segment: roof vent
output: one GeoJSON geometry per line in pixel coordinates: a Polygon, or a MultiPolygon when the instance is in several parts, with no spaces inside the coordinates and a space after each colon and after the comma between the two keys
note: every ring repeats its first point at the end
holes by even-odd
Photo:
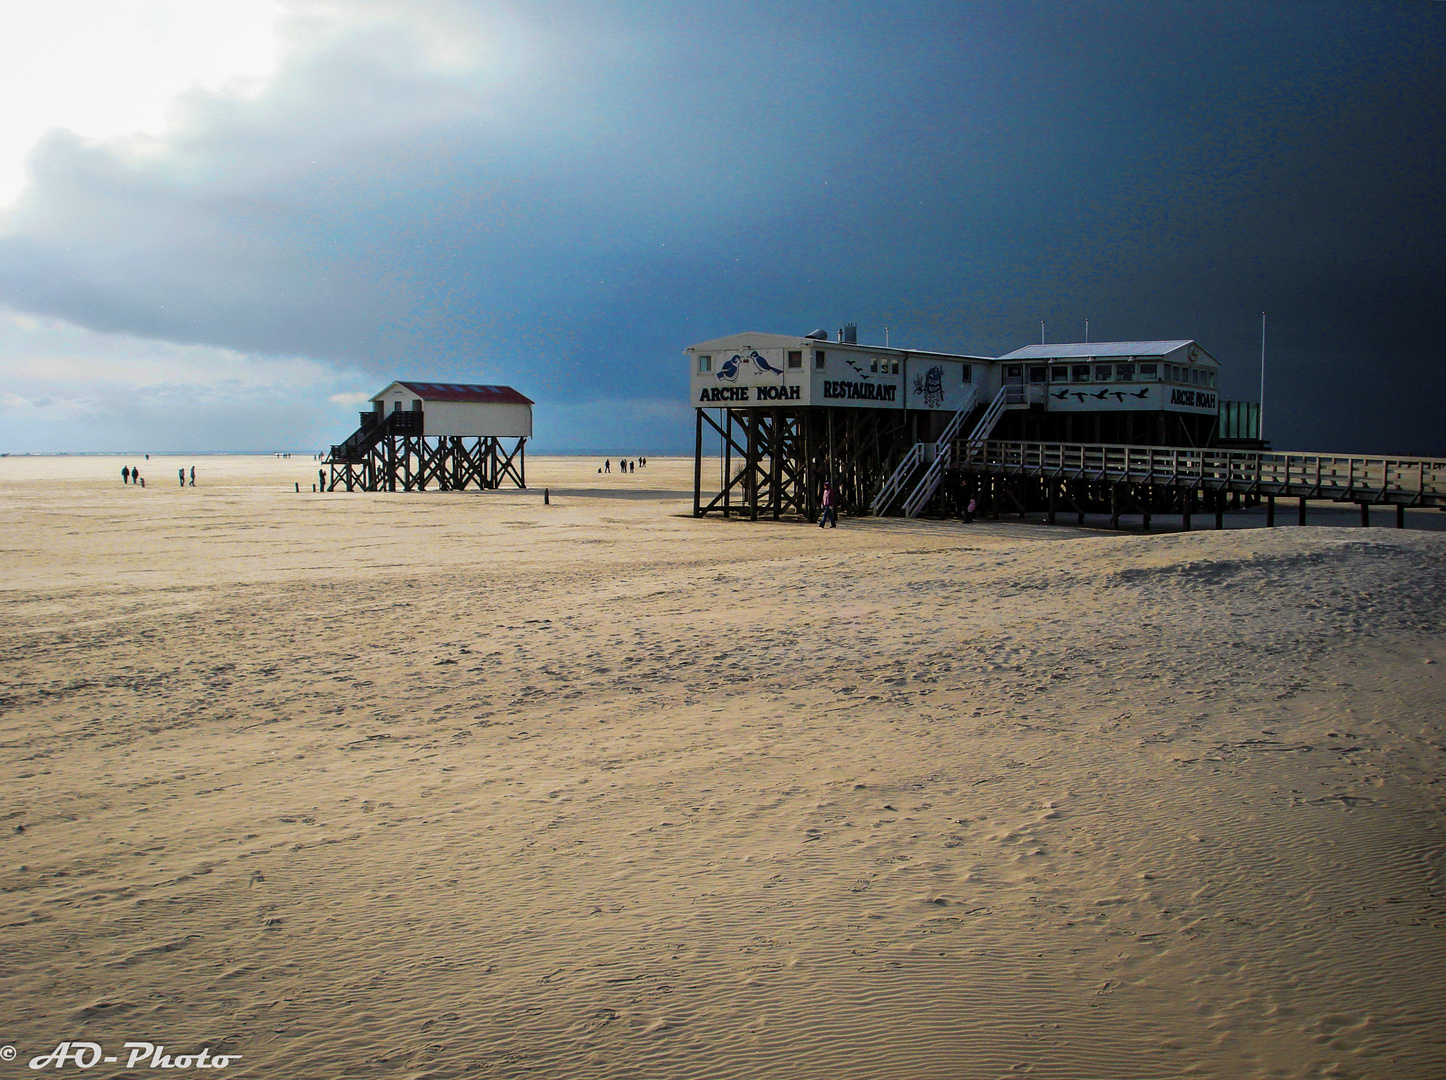
{"type": "Polygon", "coordinates": [[[823,328],[819,328],[805,335],[806,338],[816,340],[827,341],[829,336],[827,331],[823,328]]]}
{"type": "Polygon", "coordinates": [[[842,342],[850,344],[857,344],[857,324],[850,322],[845,324],[843,331],[842,342]]]}

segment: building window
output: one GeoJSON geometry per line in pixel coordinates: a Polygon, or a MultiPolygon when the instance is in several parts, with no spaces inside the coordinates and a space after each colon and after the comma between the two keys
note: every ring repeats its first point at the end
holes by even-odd
{"type": "Polygon", "coordinates": [[[972,381],[972,365],[967,363],[962,365],[962,382],[969,385],[972,381]]]}
{"type": "Polygon", "coordinates": [[[1202,374],[1206,381],[1204,384],[1211,388],[1214,388],[1216,384],[1216,374],[1214,371],[1206,370],[1202,374]]]}
{"type": "Polygon", "coordinates": [[[814,354],[814,364],[815,370],[824,370],[826,362],[826,350],[816,350],[814,354]]]}
{"type": "Polygon", "coordinates": [[[789,351],[787,354],[787,367],[791,370],[798,370],[802,368],[802,351],[789,351]]]}
{"type": "Polygon", "coordinates": [[[1140,381],[1158,381],[1158,364],[1154,363],[1140,363],[1138,370],[1138,377],[1140,381]]]}
{"type": "Polygon", "coordinates": [[[699,373],[709,373],[712,369],[712,357],[709,355],[698,355],[698,369],[699,373]]]}
{"type": "Polygon", "coordinates": [[[1078,383],[1090,382],[1091,378],[1091,368],[1089,364],[1077,364],[1072,366],[1072,381],[1078,383]]]}
{"type": "Polygon", "coordinates": [[[417,399],[413,399],[411,403],[411,411],[416,412],[421,412],[423,404],[421,400],[417,399]]]}
{"type": "Polygon", "coordinates": [[[870,372],[876,374],[879,370],[879,362],[877,358],[873,358],[871,361],[870,372]]]}
{"type": "Polygon", "coordinates": [[[1032,384],[1042,384],[1046,382],[1047,374],[1047,366],[1032,366],[1029,368],[1028,381],[1032,384]]]}
{"type": "Polygon", "coordinates": [[[1018,385],[1022,383],[1023,373],[1023,369],[1022,365],[1006,365],[1004,371],[1004,383],[1010,385],[1018,385]]]}
{"type": "Polygon", "coordinates": [[[1135,376],[1136,366],[1134,363],[1121,363],[1116,366],[1116,379],[1119,381],[1133,381],[1135,376]]]}
{"type": "Polygon", "coordinates": [[[1113,365],[1109,364],[1098,364],[1094,366],[1094,378],[1096,382],[1108,382],[1112,380],[1113,374],[1113,365]]]}
{"type": "Polygon", "coordinates": [[[1069,375],[1069,370],[1067,365],[1059,365],[1051,367],[1050,372],[1050,381],[1054,383],[1063,383],[1068,381],[1069,375]]]}
{"type": "Polygon", "coordinates": [[[1189,380],[1191,385],[1200,385],[1200,370],[1192,366],[1189,371],[1189,380]]]}
{"type": "Polygon", "coordinates": [[[891,362],[890,368],[892,373],[896,375],[900,373],[900,361],[896,359],[891,362]]]}

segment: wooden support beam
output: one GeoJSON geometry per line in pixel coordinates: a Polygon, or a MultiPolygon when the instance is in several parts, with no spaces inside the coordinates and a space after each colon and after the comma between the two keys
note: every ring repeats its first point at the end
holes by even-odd
{"type": "Polygon", "coordinates": [[[693,512],[695,518],[701,516],[702,446],[704,411],[700,408],[695,410],[695,458],[693,512]]]}
{"type": "Polygon", "coordinates": [[[1307,522],[1307,498],[1303,496],[1298,499],[1298,526],[1305,526],[1307,522]]]}
{"type": "Polygon", "coordinates": [[[1275,497],[1269,494],[1266,498],[1266,527],[1271,528],[1275,527],[1275,497]]]}
{"type": "Polygon", "coordinates": [[[1395,507],[1396,521],[1396,529],[1405,529],[1405,505],[1401,503],[1397,503],[1395,507]]]}
{"type": "Polygon", "coordinates": [[[1367,529],[1370,525],[1370,503],[1363,501],[1359,502],[1361,521],[1361,526],[1367,529]]]}

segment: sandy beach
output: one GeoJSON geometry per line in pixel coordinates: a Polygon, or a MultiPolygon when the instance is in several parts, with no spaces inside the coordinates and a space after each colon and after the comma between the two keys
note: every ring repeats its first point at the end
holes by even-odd
{"type": "Polygon", "coordinates": [[[125,1042],[161,1044],[169,1055],[233,1055],[223,1074],[252,1077],[860,1078],[1436,1078],[1446,1075],[1446,532],[1318,526],[1141,535],[1006,521],[844,520],[838,529],[691,518],[692,461],[664,459],[628,476],[596,474],[592,459],[530,458],[527,492],[314,495],[311,459],[134,456],[0,459],[0,733],[1,1043],[0,1080],[71,1040],[120,1058],[70,1075],[127,1076],[125,1042]],[[120,466],[141,464],[148,488],[121,485],[120,466]],[[175,469],[196,464],[197,487],[178,488],[175,469]]]}

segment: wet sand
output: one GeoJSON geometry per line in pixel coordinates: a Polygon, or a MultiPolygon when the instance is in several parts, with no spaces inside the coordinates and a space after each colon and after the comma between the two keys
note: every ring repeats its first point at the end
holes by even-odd
{"type": "MultiPolygon", "coordinates": [[[[533,458],[527,492],[312,495],[317,465],[303,458],[153,458],[144,491],[120,485],[121,458],[0,459],[0,658],[4,1042],[18,1049],[1,1078],[66,1040],[95,1042],[124,1061],[124,1041],[163,1043],[170,1054],[240,1054],[224,1075],[310,1077],[1438,1077],[1446,1074],[1446,686],[1446,534],[1310,526],[1146,536],[1007,522],[842,521],[840,528],[691,519],[691,461],[658,461],[631,476],[597,476],[593,460],[533,458]],[[198,488],[177,489],[175,469],[195,463],[198,488]]],[[[146,1075],[102,1063],[85,1076],[146,1075]]]]}

